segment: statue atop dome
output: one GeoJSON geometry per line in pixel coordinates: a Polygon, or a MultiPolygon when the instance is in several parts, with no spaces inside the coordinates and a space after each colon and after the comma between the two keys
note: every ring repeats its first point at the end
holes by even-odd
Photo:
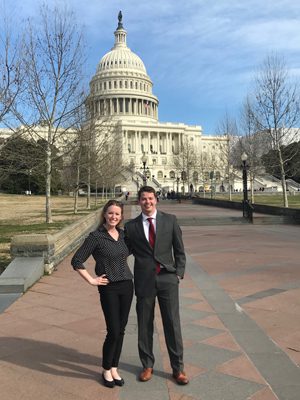
{"type": "Polygon", "coordinates": [[[117,29],[123,29],[122,18],[122,13],[123,12],[119,11],[118,16],[118,25],[117,29]]]}

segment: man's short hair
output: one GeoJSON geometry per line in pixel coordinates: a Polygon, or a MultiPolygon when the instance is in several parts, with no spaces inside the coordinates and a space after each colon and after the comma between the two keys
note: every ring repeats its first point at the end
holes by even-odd
{"type": "Polygon", "coordinates": [[[150,186],[143,186],[139,189],[138,194],[138,199],[140,200],[142,193],[146,192],[149,193],[153,193],[156,198],[156,192],[154,188],[150,186]]]}

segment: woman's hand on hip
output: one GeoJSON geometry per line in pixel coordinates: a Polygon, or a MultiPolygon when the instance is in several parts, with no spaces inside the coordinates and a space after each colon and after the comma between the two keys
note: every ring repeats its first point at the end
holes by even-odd
{"type": "Polygon", "coordinates": [[[103,275],[99,276],[98,276],[94,278],[90,281],[90,284],[96,286],[102,285],[106,285],[110,282],[109,281],[104,273],[103,275]]]}

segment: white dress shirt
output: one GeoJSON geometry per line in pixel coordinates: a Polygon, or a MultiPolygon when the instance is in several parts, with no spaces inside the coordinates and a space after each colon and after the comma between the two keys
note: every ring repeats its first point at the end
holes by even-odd
{"type": "Polygon", "coordinates": [[[148,218],[152,218],[152,224],[153,222],[155,233],[156,231],[156,222],[157,210],[150,216],[148,216],[143,213],[142,212],[143,224],[144,232],[147,240],[149,241],[149,223],[148,218]]]}

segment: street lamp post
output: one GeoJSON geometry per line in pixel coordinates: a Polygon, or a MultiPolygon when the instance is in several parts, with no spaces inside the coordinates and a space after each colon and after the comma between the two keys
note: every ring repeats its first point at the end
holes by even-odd
{"type": "Polygon", "coordinates": [[[247,177],[247,167],[248,169],[247,162],[248,156],[244,151],[241,156],[242,164],[242,168],[243,188],[243,217],[248,219],[252,222],[252,214],[253,210],[251,205],[249,204],[248,197],[247,177]]]}
{"type": "Polygon", "coordinates": [[[180,179],[177,175],[176,180],[176,196],[178,200],[179,197],[179,183],[180,179]]]}
{"type": "Polygon", "coordinates": [[[181,171],[181,178],[183,185],[183,196],[185,196],[185,183],[187,180],[187,174],[185,170],[181,171]]]}
{"type": "Polygon", "coordinates": [[[141,160],[143,165],[141,168],[143,172],[143,185],[146,186],[147,184],[147,178],[149,178],[150,174],[149,168],[147,167],[146,166],[147,162],[147,158],[145,154],[144,154],[141,160]]]}

